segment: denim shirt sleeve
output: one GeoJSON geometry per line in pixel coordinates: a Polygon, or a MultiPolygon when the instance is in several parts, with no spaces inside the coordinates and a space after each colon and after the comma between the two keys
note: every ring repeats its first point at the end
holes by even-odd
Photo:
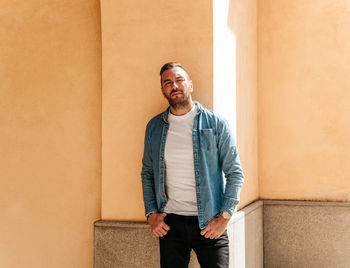
{"type": "Polygon", "coordinates": [[[244,177],[236,145],[228,124],[226,120],[222,118],[220,118],[217,128],[219,157],[220,162],[224,173],[226,178],[226,183],[224,195],[220,212],[224,211],[228,212],[232,215],[239,201],[240,197],[240,192],[244,181],[244,177]]]}
{"type": "Polygon", "coordinates": [[[155,195],[153,162],[152,155],[152,150],[150,140],[149,125],[147,125],[145,136],[144,145],[144,152],[142,162],[142,168],[141,175],[142,181],[143,197],[145,209],[145,215],[146,217],[153,212],[158,212],[157,205],[155,195]]]}

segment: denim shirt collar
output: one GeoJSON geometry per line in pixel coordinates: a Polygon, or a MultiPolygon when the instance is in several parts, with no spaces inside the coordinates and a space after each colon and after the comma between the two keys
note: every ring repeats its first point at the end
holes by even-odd
{"type": "MultiPolygon", "coordinates": [[[[161,116],[164,121],[164,122],[168,123],[168,115],[170,111],[170,105],[162,114],[161,116]]],[[[197,114],[201,113],[202,111],[203,113],[203,107],[199,102],[195,101],[192,102],[197,106],[198,110],[197,114]]]]}

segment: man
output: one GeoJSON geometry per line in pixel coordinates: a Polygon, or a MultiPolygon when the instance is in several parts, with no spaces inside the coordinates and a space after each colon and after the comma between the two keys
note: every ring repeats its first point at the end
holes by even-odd
{"type": "Polygon", "coordinates": [[[161,267],[188,267],[191,248],[195,251],[201,267],[229,267],[229,255],[228,240],[226,228],[230,218],[239,200],[239,195],[244,179],[236,146],[226,121],[197,102],[193,101],[191,96],[193,85],[188,74],[180,63],[171,62],[165,64],[160,71],[162,93],[169,103],[169,109],[150,120],[146,128],[142,172],[143,193],[146,217],[155,236],[159,238],[161,267]],[[225,185],[222,172],[224,172],[226,179],[225,185]]]}

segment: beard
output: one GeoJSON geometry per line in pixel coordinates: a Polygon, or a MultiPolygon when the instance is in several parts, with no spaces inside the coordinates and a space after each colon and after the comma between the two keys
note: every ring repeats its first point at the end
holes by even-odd
{"type": "Polygon", "coordinates": [[[180,108],[185,107],[189,104],[189,96],[188,96],[182,92],[182,96],[177,96],[177,97],[173,99],[171,98],[171,94],[175,92],[171,92],[169,96],[164,94],[165,98],[168,100],[170,106],[175,110],[176,110],[180,108]]]}

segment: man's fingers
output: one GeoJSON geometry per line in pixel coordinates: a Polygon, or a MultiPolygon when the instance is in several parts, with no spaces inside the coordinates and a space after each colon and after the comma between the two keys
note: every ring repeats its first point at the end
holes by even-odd
{"type": "Polygon", "coordinates": [[[162,236],[166,235],[167,232],[163,229],[160,229],[158,232],[159,236],[162,237],[162,236]]]}
{"type": "Polygon", "coordinates": [[[208,226],[204,228],[200,233],[201,235],[205,235],[209,230],[208,231],[208,226]]]}
{"type": "Polygon", "coordinates": [[[163,228],[161,228],[160,231],[163,235],[166,235],[168,231],[163,228]]]}
{"type": "Polygon", "coordinates": [[[171,230],[170,229],[170,225],[169,227],[166,223],[163,222],[162,228],[167,231],[171,230]]]}
{"type": "Polygon", "coordinates": [[[152,231],[156,236],[157,237],[161,237],[167,234],[167,233],[170,228],[169,226],[167,226],[168,225],[165,226],[161,225],[159,226],[153,230],[152,231]],[[168,227],[168,229],[165,229],[166,226],[168,227]]]}
{"type": "Polygon", "coordinates": [[[208,237],[211,239],[217,238],[215,237],[218,236],[214,233],[213,233],[208,237]]]}
{"type": "Polygon", "coordinates": [[[206,231],[205,238],[209,238],[213,233],[212,231],[208,231],[207,233],[206,231]]]}
{"type": "Polygon", "coordinates": [[[166,235],[168,233],[166,231],[162,230],[163,231],[159,231],[155,233],[157,237],[162,237],[166,235]]]}
{"type": "Polygon", "coordinates": [[[159,237],[159,235],[156,231],[152,231],[155,236],[158,237],[159,237]]]}
{"type": "Polygon", "coordinates": [[[161,232],[157,231],[153,231],[154,235],[157,237],[162,237],[163,235],[161,232]]]}

